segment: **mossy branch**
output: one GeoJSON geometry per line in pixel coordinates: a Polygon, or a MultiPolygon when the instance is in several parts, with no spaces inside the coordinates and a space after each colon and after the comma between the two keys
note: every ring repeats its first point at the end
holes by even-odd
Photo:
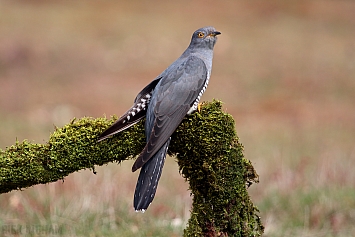
{"type": "MultiPolygon", "coordinates": [[[[258,211],[249,198],[246,185],[257,180],[257,174],[249,161],[243,157],[243,148],[237,137],[232,116],[223,112],[219,100],[204,104],[200,112],[186,117],[173,135],[168,154],[176,156],[180,171],[189,183],[193,198],[193,205],[187,227],[184,232],[184,236],[260,236],[264,231],[258,215],[258,211]]],[[[55,130],[46,144],[34,144],[27,141],[18,142],[5,150],[0,150],[0,194],[40,184],[52,182],[62,179],[71,173],[87,168],[92,168],[96,165],[102,165],[112,161],[119,162],[132,158],[139,154],[145,145],[143,121],[105,141],[98,143],[96,141],[97,136],[117,118],[108,119],[104,118],[83,118],[75,120],[61,128],[55,130]]]]}

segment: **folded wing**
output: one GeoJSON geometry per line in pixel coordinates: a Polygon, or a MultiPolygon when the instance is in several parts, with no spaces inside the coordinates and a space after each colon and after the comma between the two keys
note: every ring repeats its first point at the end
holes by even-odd
{"type": "Polygon", "coordinates": [[[98,142],[99,142],[130,127],[138,122],[146,116],[146,110],[149,104],[152,93],[156,85],[157,85],[161,78],[157,78],[149,84],[138,94],[134,101],[134,105],[123,115],[113,124],[101,134],[98,138],[98,142]]]}
{"type": "Polygon", "coordinates": [[[156,103],[154,109],[154,118],[155,116],[153,127],[146,145],[132,167],[132,172],[142,167],[163,145],[169,138],[179,125],[202,90],[207,80],[207,69],[205,64],[201,59],[191,55],[187,60],[174,70],[171,71],[167,76],[162,78],[162,80],[155,89],[154,96],[156,96],[156,103]]]}

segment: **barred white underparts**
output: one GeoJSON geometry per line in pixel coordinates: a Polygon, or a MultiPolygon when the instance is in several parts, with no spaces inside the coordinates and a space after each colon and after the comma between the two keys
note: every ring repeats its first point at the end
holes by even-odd
{"type": "Polygon", "coordinates": [[[208,85],[209,80],[210,76],[210,75],[209,71],[207,74],[207,78],[205,83],[202,89],[199,93],[195,101],[192,106],[187,113],[189,115],[193,112],[197,110],[198,106],[198,104],[200,100],[208,85]]]}
{"type": "Polygon", "coordinates": [[[152,93],[153,92],[151,92],[147,94],[142,98],[141,98],[139,103],[137,103],[135,107],[134,107],[129,111],[127,116],[125,120],[122,121],[122,123],[126,123],[127,122],[139,112],[142,110],[146,110],[147,107],[150,102],[151,97],[152,93]]]}

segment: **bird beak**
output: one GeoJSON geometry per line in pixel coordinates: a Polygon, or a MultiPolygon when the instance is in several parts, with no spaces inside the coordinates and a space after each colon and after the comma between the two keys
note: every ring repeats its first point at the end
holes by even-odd
{"type": "Polygon", "coordinates": [[[211,33],[210,32],[209,36],[213,36],[214,37],[221,34],[221,32],[215,31],[211,33]]]}

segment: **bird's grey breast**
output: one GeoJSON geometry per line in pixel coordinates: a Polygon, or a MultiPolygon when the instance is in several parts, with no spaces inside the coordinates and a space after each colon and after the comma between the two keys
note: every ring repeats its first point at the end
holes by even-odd
{"type": "Polygon", "coordinates": [[[191,54],[201,59],[205,64],[207,71],[207,77],[201,91],[200,91],[191,107],[187,113],[188,114],[190,114],[198,109],[198,104],[203,94],[207,88],[209,81],[211,73],[212,68],[213,50],[201,50],[191,54]]]}
{"type": "Polygon", "coordinates": [[[193,55],[201,59],[202,59],[206,66],[208,73],[208,79],[211,73],[212,68],[213,50],[209,49],[201,50],[201,49],[191,54],[193,55]]]}

